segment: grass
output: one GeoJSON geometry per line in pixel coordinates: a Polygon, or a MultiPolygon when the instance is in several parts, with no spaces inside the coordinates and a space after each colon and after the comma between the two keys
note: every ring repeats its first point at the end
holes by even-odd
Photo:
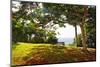
{"type": "Polygon", "coordinates": [[[12,65],[25,65],[40,64],[45,64],[58,63],[73,62],[88,61],[94,61],[95,59],[95,49],[92,50],[91,48],[91,50],[89,49],[87,50],[89,50],[91,51],[87,52],[82,51],[82,50],[81,48],[73,47],[63,46],[48,44],[40,44],[24,43],[20,43],[20,42],[12,46],[12,65]]]}

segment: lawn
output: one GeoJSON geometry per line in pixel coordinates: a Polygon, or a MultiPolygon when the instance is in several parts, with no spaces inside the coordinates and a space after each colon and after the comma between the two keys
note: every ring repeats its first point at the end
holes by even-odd
{"type": "Polygon", "coordinates": [[[59,45],[45,44],[36,44],[28,43],[24,43],[18,42],[20,43],[13,44],[12,49],[12,65],[29,65],[44,64],[48,64],[59,63],[63,63],[67,62],[65,63],[74,62],[89,61],[95,61],[96,59],[96,50],[92,48],[88,48],[88,51],[83,51],[82,48],[78,47],[71,47],[59,45]]]}

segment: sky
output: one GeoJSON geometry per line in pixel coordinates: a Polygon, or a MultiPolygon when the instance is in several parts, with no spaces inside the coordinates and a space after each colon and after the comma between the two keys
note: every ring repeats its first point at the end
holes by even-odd
{"type": "MultiPolygon", "coordinates": [[[[55,36],[58,38],[74,38],[75,36],[75,29],[72,25],[66,24],[66,27],[60,27],[55,31],[58,32],[60,33],[55,36]]],[[[81,33],[80,28],[81,27],[77,26],[77,33],[80,34],[81,33]]]]}

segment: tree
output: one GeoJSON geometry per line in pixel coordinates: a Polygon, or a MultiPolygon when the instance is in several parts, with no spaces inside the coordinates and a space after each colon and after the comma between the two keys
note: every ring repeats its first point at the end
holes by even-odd
{"type": "Polygon", "coordinates": [[[87,37],[87,41],[88,47],[96,48],[96,7],[94,6],[90,6],[89,9],[89,13],[88,20],[86,24],[86,29],[87,37]]]}
{"type": "Polygon", "coordinates": [[[13,27],[12,25],[12,33],[13,31],[12,36],[13,41],[17,41],[16,42],[18,41],[27,42],[27,37],[28,39],[26,30],[27,24],[26,22],[29,20],[30,20],[31,16],[27,15],[29,13],[27,12],[31,10],[27,9],[29,8],[27,7],[32,3],[28,2],[27,3],[25,2],[18,2],[21,4],[18,6],[15,5],[17,4],[13,4],[13,5],[12,9],[18,10],[16,11],[12,10],[12,23],[13,27]],[[28,4],[29,4],[29,5],[28,5],[28,4]]]}
{"type": "MultiPolygon", "coordinates": [[[[82,47],[82,43],[81,34],[78,34],[77,37],[77,47],[82,47]]],[[[74,39],[74,44],[76,42],[76,38],[75,40],[76,36],[74,39]]]]}
{"type": "MultiPolygon", "coordinates": [[[[88,47],[96,48],[96,7],[94,6],[89,6],[88,10],[88,14],[89,14],[86,22],[85,25],[86,34],[87,38],[86,42],[88,47]]],[[[77,42],[80,43],[77,45],[81,47],[82,45],[81,44],[82,42],[80,34],[81,35],[80,33],[77,38],[77,42]]]]}
{"type": "Polygon", "coordinates": [[[56,44],[58,39],[57,38],[55,35],[56,35],[55,31],[48,31],[47,36],[48,36],[47,39],[47,43],[56,44]]]}
{"type": "Polygon", "coordinates": [[[50,12],[52,17],[56,17],[52,19],[54,21],[55,25],[56,23],[60,25],[58,26],[64,26],[65,23],[68,23],[74,25],[79,25],[81,29],[82,35],[82,40],[83,50],[87,50],[86,39],[86,32],[84,28],[85,28],[85,20],[87,19],[88,11],[88,6],[84,5],[86,6],[72,5],[68,5],[62,4],[64,5],[60,4],[44,4],[45,8],[47,8],[50,12]]]}
{"type": "MultiPolygon", "coordinates": [[[[29,35],[31,37],[32,34],[36,35],[34,37],[38,39],[39,38],[41,37],[42,41],[42,42],[47,39],[48,35],[47,37],[47,33],[49,31],[45,30],[49,27],[48,26],[51,28],[56,24],[57,24],[61,27],[65,27],[66,22],[67,23],[72,25],[75,26],[75,30],[77,30],[77,25],[79,25],[81,29],[81,34],[83,49],[86,50],[87,50],[87,43],[86,45],[87,38],[85,26],[86,26],[86,21],[88,18],[88,14],[89,14],[88,10],[90,6],[85,6],[87,5],[82,6],[81,4],[81,6],[77,5],[73,5],[57,4],[45,3],[41,3],[25,2],[21,2],[22,6],[20,7],[18,12],[16,12],[14,16],[17,18],[15,18],[17,23],[18,21],[21,22],[22,28],[21,35],[25,36],[29,35]],[[31,22],[29,23],[33,23],[33,27],[30,27],[34,29],[30,31],[34,31],[32,32],[26,32],[26,28],[29,29],[31,28],[27,26],[29,25],[25,24],[29,21],[31,22]],[[41,4],[42,6],[39,5],[41,4]]],[[[76,41],[77,39],[77,31],[75,32],[76,34],[76,41]]],[[[56,39],[54,35],[53,35],[55,39],[56,39]]],[[[52,31],[50,30],[49,30],[50,32],[52,31]]]]}
{"type": "MultiPolygon", "coordinates": [[[[46,11],[39,5],[41,3],[26,2],[21,1],[19,6],[15,7],[13,4],[13,8],[16,8],[14,9],[18,8],[18,11],[15,12],[14,10],[12,14],[13,19],[12,17],[13,21],[12,19],[13,26],[12,29],[13,27],[12,33],[13,31],[13,37],[12,35],[13,39],[12,37],[13,41],[15,41],[30,42],[41,43],[39,42],[43,43],[46,43],[47,41],[47,37],[49,37],[47,34],[48,31],[47,30],[46,31],[47,27],[51,27],[53,28],[52,26],[54,25],[52,24],[49,25],[48,23],[52,23],[49,21],[51,21],[48,15],[45,15],[46,11]],[[16,26],[18,26],[18,30],[17,31],[16,26]],[[31,36],[35,35],[34,36],[34,37],[31,36]]],[[[49,32],[51,31],[53,30],[49,30],[49,32]]],[[[53,38],[56,36],[52,36],[53,38]]]]}

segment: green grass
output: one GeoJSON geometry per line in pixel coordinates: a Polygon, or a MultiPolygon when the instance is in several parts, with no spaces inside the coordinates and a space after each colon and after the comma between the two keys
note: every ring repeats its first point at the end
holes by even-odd
{"type": "Polygon", "coordinates": [[[49,44],[36,44],[28,43],[24,43],[18,42],[20,43],[13,44],[12,49],[12,65],[19,65],[28,64],[26,65],[31,64],[39,64],[54,63],[58,63],[69,62],[84,61],[95,60],[95,53],[93,56],[91,55],[93,57],[90,57],[79,48],[73,46],[67,47],[69,46],[65,47],[67,46],[60,46],[49,44]]]}

